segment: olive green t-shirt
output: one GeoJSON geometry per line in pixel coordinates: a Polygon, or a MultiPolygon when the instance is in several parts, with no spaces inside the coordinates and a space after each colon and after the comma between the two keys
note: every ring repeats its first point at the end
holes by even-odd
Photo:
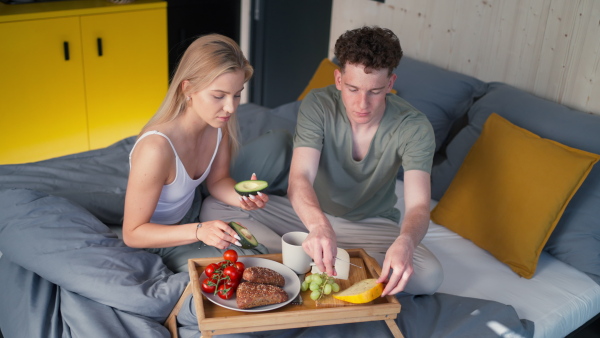
{"type": "Polygon", "coordinates": [[[430,173],[435,147],[433,128],[425,115],[417,110],[397,95],[387,94],[384,115],[374,136],[367,154],[360,162],[352,158],[352,130],[338,89],[333,85],[311,91],[300,105],[293,147],[309,147],[321,151],[318,171],[313,185],[321,207],[325,213],[353,221],[374,217],[383,217],[399,222],[400,212],[394,207],[397,201],[395,187],[398,170],[402,166],[404,170],[420,170],[430,173]]]}

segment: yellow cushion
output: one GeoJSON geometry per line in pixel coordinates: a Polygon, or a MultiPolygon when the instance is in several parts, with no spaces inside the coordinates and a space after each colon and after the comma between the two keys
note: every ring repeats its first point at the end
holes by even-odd
{"type": "Polygon", "coordinates": [[[497,259],[506,264],[517,274],[526,278],[533,277],[541,251],[563,213],[567,205],[600,157],[595,154],[572,148],[551,140],[545,139],[515,125],[495,113],[487,119],[480,136],[472,147],[448,189],[431,213],[431,220],[446,227],[491,253],[497,259]]]}
{"type": "MultiPolygon", "coordinates": [[[[340,67],[327,58],[322,60],[313,76],[304,90],[297,100],[302,100],[312,89],[321,88],[331,85],[335,84],[334,71],[340,67]]],[[[395,94],[398,92],[394,89],[390,91],[395,94]]]]}

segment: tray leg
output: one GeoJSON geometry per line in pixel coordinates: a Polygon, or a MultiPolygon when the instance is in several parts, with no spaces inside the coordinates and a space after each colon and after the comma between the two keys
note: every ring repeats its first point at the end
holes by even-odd
{"type": "Polygon", "coordinates": [[[180,298],[174,307],[172,311],[163,325],[168,329],[170,333],[172,338],[178,338],[176,318],[183,304],[186,299],[192,292],[192,284],[190,281],[186,287],[183,292],[180,298]]]}
{"type": "Polygon", "coordinates": [[[395,338],[404,338],[403,334],[402,334],[397,325],[395,321],[396,320],[390,319],[385,320],[385,321],[389,328],[395,338]]]}

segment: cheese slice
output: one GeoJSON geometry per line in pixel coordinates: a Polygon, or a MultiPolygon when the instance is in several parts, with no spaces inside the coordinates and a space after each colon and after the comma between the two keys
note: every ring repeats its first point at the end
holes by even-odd
{"type": "MultiPolygon", "coordinates": [[[[334,267],[337,274],[335,277],[337,279],[348,280],[350,271],[350,258],[349,253],[345,250],[338,247],[337,250],[337,258],[334,267]]],[[[322,272],[320,270],[313,262],[311,272],[313,274],[318,274],[322,272]]]]}
{"type": "Polygon", "coordinates": [[[383,283],[377,283],[377,279],[364,279],[354,284],[348,288],[332,295],[336,299],[352,303],[359,304],[367,303],[381,296],[383,289],[383,283]]]}

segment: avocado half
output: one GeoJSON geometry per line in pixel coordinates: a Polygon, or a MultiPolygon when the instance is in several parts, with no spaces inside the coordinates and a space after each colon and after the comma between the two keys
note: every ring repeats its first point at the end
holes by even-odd
{"type": "Polygon", "coordinates": [[[247,181],[242,181],[236,184],[235,187],[236,192],[242,196],[256,195],[259,192],[267,188],[269,184],[265,181],[259,180],[245,180],[247,181]]]}
{"type": "Polygon", "coordinates": [[[240,242],[243,249],[250,249],[254,248],[258,245],[258,241],[256,239],[249,230],[240,224],[236,222],[229,222],[228,225],[237,233],[240,238],[240,242]]]}

